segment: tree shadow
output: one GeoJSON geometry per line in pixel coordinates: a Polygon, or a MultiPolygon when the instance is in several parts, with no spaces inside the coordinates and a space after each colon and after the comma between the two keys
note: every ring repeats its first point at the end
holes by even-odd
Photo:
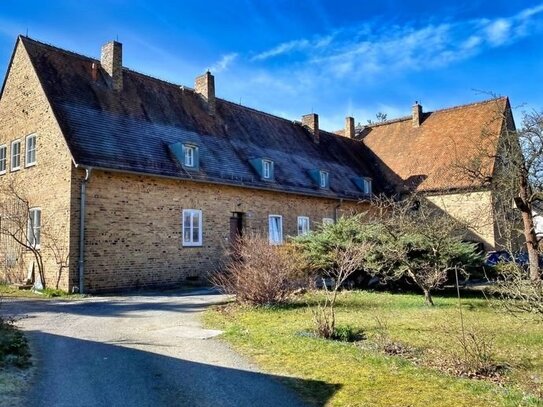
{"type": "Polygon", "coordinates": [[[179,293],[173,292],[165,294],[161,292],[149,292],[127,296],[97,296],[80,300],[66,300],[58,299],[45,300],[25,299],[17,298],[4,301],[3,308],[0,312],[5,315],[25,315],[29,317],[43,313],[64,313],[97,317],[111,317],[129,314],[134,318],[141,317],[137,313],[156,312],[189,313],[196,313],[202,311],[211,305],[221,305],[229,302],[227,297],[219,295],[216,291],[206,290],[198,290],[179,293]]]}
{"type": "MultiPolygon", "coordinates": [[[[40,331],[26,331],[33,349],[38,356],[35,383],[28,389],[26,405],[30,407],[39,406],[73,407],[82,406],[110,407],[123,406],[169,406],[230,406],[234,407],[255,406],[302,406],[306,404],[291,390],[296,389],[313,396],[310,404],[323,407],[339,388],[340,384],[332,384],[321,381],[279,376],[196,362],[139,349],[51,334],[40,331]]],[[[153,344],[148,345],[156,351],[153,344]]]]}

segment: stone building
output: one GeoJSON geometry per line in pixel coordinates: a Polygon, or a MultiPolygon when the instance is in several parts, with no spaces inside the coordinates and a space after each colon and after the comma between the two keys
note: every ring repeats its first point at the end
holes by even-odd
{"type": "MultiPolygon", "coordinates": [[[[356,130],[353,118],[347,118],[342,136],[319,129],[318,114],[304,115],[300,121],[291,121],[217,98],[213,76],[208,72],[196,78],[194,89],[165,82],[122,67],[122,44],[113,41],[103,46],[100,60],[80,55],[21,36],[17,40],[0,94],[0,187],[24,198],[31,212],[27,228],[32,246],[39,249],[44,260],[47,284],[71,291],[80,288],[87,292],[181,285],[188,280],[202,280],[208,272],[216,269],[224,258],[225,250],[236,236],[253,231],[267,235],[271,244],[279,244],[289,236],[304,233],[345,213],[367,211],[372,194],[394,193],[411,188],[413,182],[453,216],[466,212],[465,202],[457,204],[454,197],[461,193],[469,197],[468,204],[492,217],[491,197],[475,185],[439,184],[436,175],[439,164],[431,165],[438,157],[443,168],[447,154],[437,155],[452,138],[459,148],[470,148],[459,141],[478,135],[493,115],[490,105],[509,111],[508,100],[504,99],[424,114],[419,106],[412,117],[356,130]]],[[[2,237],[0,241],[0,263],[3,280],[21,281],[33,263],[33,255],[2,237]]],[[[490,225],[476,232],[489,248],[495,245],[490,225]]],[[[4,192],[0,199],[12,199],[4,192]]]]}

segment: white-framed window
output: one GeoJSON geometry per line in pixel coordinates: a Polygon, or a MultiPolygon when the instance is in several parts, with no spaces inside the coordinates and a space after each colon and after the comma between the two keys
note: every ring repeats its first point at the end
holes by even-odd
{"type": "Polygon", "coordinates": [[[363,182],[364,190],[364,194],[369,195],[373,194],[372,193],[372,183],[371,179],[367,178],[364,178],[363,182]]]}
{"type": "Polygon", "coordinates": [[[36,145],[37,139],[35,134],[31,134],[26,137],[25,160],[25,166],[27,167],[32,166],[36,164],[36,145]]]}
{"type": "Polygon", "coordinates": [[[194,167],[195,165],[196,146],[185,145],[184,148],[184,165],[187,167],[194,167]]]}
{"type": "Polygon", "coordinates": [[[305,235],[309,233],[310,229],[310,222],[309,217],[305,216],[298,216],[297,221],[298,235],[305,235]]]}
{"type": "Polygon", "coordinates": [[[20,140],[16,140],[11,143],[11,171],[15,171],[20,169],[21,163],[21,142],[20,140]]]}
{"type": "Polygon", "coordinates": [[[7,146],[5,145],[1,145],[0,148],[0,175],[4,174],[6,173],[7,165],[7,146]]]}
{"type": "Polygon", "coordinates": [[[182,212],[182,242],[183,246],[202,246],[202,211],[194,209],[184,209],[182,212]]]}
{"type": "Polygon", "coordinates": [[[323,218],[322,220],[322,224],[325,226],[334,224],[334,219],[332,218],[323,218]]]}
{"type": "Polygon", "coordinates": [[[279,245],[283,243],[283,238],[282,215],[269,215],[269,243],[273,245],[279,245]]]}
{"type": "Polygon", "coordinates": [[[319,186],[320,184],[320,188],[327,188],[328,184],[328,179],[329,175],[327,171],[321,171],[319,172],[320,176],[320,181],[319,186]]]}
{"type": "Polygon", "coordinates": [[[272,175],[272,161],[268,160],[262,160],[262,177],[265,179],[271,179],[272,175]]]}
{"type": "Polygon", "coordinates": [[[27,230],[27,238],[29,246],[30,246],[36,249],[40,249],[41,233],[41,208],[31,208],[29,211],[29,216],[27,230]]]}

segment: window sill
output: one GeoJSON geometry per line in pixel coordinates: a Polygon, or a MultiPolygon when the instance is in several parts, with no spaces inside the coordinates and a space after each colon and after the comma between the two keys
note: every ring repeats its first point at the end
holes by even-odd
{"type": "Polygon", "coordinates": [[[18,167],[14,168],[12,168],[11,167],[10,172],[16,172],[22,169],[20,168],[22,167],[18,167]]]}
{"type": "Polygon", "coordinates": [[[25,168],[28,168],[36,166],[37,163],[35,161],[34,163],[26,164],[25,163],[25,168]]]}
{"type": "Polygon", "coordinates": [[[203,244],[201,243],[183,243],[182,246],[183,247],[191,248],[192,247],[203,247],[203,244]]]}

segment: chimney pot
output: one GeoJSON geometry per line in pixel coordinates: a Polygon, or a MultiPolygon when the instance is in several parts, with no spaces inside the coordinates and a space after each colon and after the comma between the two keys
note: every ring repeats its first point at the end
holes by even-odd
{"type": "Polygon", "coordinates": [[[345,128],[344,133],[345,137],[349,138],[354,139],[355,135],[355,125],[354,118],[352,117],[346,117],[345,122],[345,128]]]}
{"type": "Polygon", "coordinates": [[[214,115],[216,106],[215,91],[214,77],[208,70],[205,74],[198,76],[195,80],[195,92],[203,97],[206,101],[208,106],[208,110],[210,115],[214,115]]]}
{"type": "Polygon", "coordinates": [[[101,64],[105,71],[110,77],[112,88],[117,91],[122,90],[123,84],[122,59],[122,44],[116,41],[111,41],[102,46],[101,53],[101,64]]]}
{"type": "Polygon", "coordinates": [[[422,105],[420,105],[417,100],[412,108],[412,123],[413,127],[420,127],[422,120],[423,110],[422,105]]]}
{"type": "Polygon", "coordinates": [[[313,141],[318,144],[320,139],[319,134],[319,123],[318,114],[313,113],[302,116],[302,125],[308,129],[312,134],[313,136],[313,141]]]}

